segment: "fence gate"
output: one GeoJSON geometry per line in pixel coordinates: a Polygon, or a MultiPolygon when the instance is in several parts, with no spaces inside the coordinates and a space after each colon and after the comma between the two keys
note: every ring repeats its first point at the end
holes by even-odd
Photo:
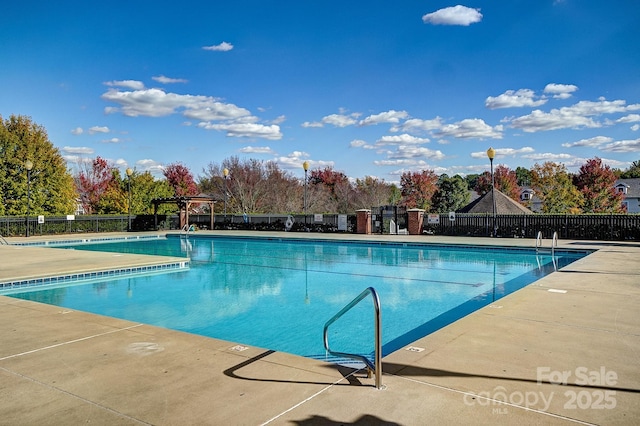
{"type": "Polygon", "coordinates": [[[372,214],[371,218],[372,222],[372,233],[383,234],[395,233],[399,232],[402,233],[406,232],[408,224],[408,216],[406,207],[402,206],[397,206],[389,205],[387,206],[373,207],[371,210],[372,214]]]}

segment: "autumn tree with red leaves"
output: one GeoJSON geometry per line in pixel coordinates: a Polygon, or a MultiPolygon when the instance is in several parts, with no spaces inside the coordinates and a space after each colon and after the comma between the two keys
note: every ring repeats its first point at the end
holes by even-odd
{"type": "Polygon", "coordinates": [[[76,188],[79,194],[81,202],[86,214],[92,214],[99,211],[99,205],[101,197],[108,191],[114,178],[112,168],[106,160],[100,157],[96,157],[90,164],[85,163],[83,168],[75,178],[76,188]]]}
{"type": "Polygon", "coordinates": [[[192,196],[198,194],[198,188],[194,180],[194,178],[190,170],[185,166],[180,163],[172,163],[164,168],[163,173],[169,184],[174,190],[174,195],[178,197],[185,196],[192,196]]]}
{"type": "Polygon", "coordinates": [[[614,187],[617,178],[612,169],[607,165],[603,165],[600,158],[596,157],[589,160],[581,166],[578,174],[574,176],[573,182],[577,189],[583,194],[584,200],[583,211],[586,213],[623,213],[627,210],[623,205],[624,194],[616,191],[614,187]]]}
{"type": "Polygon", "coordinates": [[[401,204],[409,208],[418,208],[430,211],[432,204],[432,198],[437,189],[438,177],[433,170],[424,170],[421,172],[406,172],[402,174],[400,182],[402,197],[401,204]]]}
{"type": "MultiPolygon", "coordinates": [[[[520,200],[521,187],[518,184],[518,180],[516,172],[503,165],[497,165],[494,170],[494,176],[495,188],[512,199],[518,201],[520,200]]],[[[483,195],[492,190],[491,189],[492,181],[490,172],[486,172],[479,176],[474,189],[479,195],[483,195]]]]}

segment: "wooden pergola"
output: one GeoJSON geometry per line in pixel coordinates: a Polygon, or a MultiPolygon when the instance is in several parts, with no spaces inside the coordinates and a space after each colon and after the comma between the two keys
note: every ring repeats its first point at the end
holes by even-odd
{"type": "Polygon", "coordinates": [[[214,229],[215,216],[214,213],[214,205],[217,200],[210,196],[200,195],[198,196],[184,196],[160,198],[152,199],[152,203],[154,207],[154,225],[156,230],[158,227],[158,223],[157,216],[158,206],[162,204],[175,203],[178,207],[180,211],[179,215],[180,221],[180,230],[189,223],[189,212],[193,204],[207,204],[210,208],[210,229],[214,229]]]}

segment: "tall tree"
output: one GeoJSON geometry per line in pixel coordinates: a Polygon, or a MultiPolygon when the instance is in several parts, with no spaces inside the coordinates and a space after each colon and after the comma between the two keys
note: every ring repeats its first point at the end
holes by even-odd
{"type": "Polygon", "coordinates": [[[529,169],[522,167],[518,166],[515,171],[516,175],[517,183],[520,187],[529,187],[531,184],[531,172],[529,169]]]}
{"type": "MultiPolygon", "coordinates": [[[[493,179],[496,189],[500,191],[514,200],[519,201],[521,189],[517,182],[516,172],[503,165],[495,166],[493,179]]],[[[483,195],[491,190],[492,184],[492,180],[490,172],[484,172],[477,180],[475,189],[478,194],[483,195]]]]}
{"type": "Polygon", "coordinates": [[[179,162],[170,164],[164,168],[163,173],[168,183],[174,190],[174,195],[178,197],[185,196],[192,196],[198,194],[198,188],[196,184],[192,172],[185,166],[179,162]]]}
{"type": "Polygon", "coordinates": [[[551,162],[546,162],[541,165],[535,164],[531,171],[532,173],[532,186],[537,195],[543,202],[542,212],[546,213],[568,213],[575,214],[580,213],[584,200],[583,196],[572,183],[572,180],[564,165],[551,162]]]}
{"type": "Polygon", "coordinates": [[[630,167],[621,173],[620,178],[626,179],[635,178],[640,178],[640,160],[635,160],[630,166],[630,167]]]}
{"type": "Polygon", "coordinates": [[[609,166],[603,164],[600,158],[596,157],[589,160],[581,166],[579,172],[574,178],[574,184],[584,197],[583,211],[586,213],[621,213],[625,212],[625,208],[622,203],[625,195],[616,191],[614,187],[616,179],[616,176],[609,166]]]}
{"type": "Polygon", "coordinates": [[[98,156],[90,164],[84,163],[83,164],[75,179],[77,191],[78,192],[86,214],[98,213],[101,210],[99,204],[102,197],[107,191],[113,183],[114,176],[113,171],[113,167],[104,159],[98,156]]]}
{"type": "Polygon", "coordinates": [[[438,178],[438,187],[432,199],[433,201],[433,210],[438,213],[445,213],[458,210],[468,204],[470,200],[470,194],[467,186],[467,182],[461,177],[457,175],[450,178],[445,173],[438,178]]]}
{"type": "Polygon", "coordinates": [[[391,204],[392,192],[392,186],[383,180],[369,176],[365,176],[363,179],[356,179],[355,188],[355,207],[363,209],[391,204]]]}
{"type": "Polygon", "coordinates": [[[418,208],[430,211],[432,204],[432,198],[437,188],[438,177],[433,170],[424,170],[421,172],[406,172],[402,174],[400,183],[403,198],[401,203],[408,208],[418,208]]]}
{"type": "Polygon", "coordinates": [[[353,186],[344,172],[335,171],[332,167],[328,166],[323,169],[315,169],[310,172],[308,184],[316,187],[316,192],[322,192],[321,187],[328,191],[333,207],[325,206],[322,208],[316,202],[316,209],[311,211],[322,212],[328,212],[330,211],[342,213],[346,213],[353,210],[352,201],[355,196],[353,186]]]}
{"type": "Polygon", "coordinates": [[[73,178],[66,168],[66,164],[60,153],[49,140],[45,128],[32,121],[29,117],[12,115],[6,120],[0,116],[0,214],[11,215],[24,215],[29,207],[32,214],[69,214],[75,212],[77,195],[73,183],[73,178]],[[27,160],[31,162],[32,170],[27,170],[27,160]]]}

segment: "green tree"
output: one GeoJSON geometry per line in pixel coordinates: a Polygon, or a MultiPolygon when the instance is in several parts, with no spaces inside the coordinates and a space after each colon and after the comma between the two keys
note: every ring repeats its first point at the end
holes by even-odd
{"type": "Polygon", "coordinates": [[[518,166],[515,171],[516,175],[517,184],[521,187],[527,187],[531,185],[531,174],[532,174],[530,170],[526,168],[518,166]]]}
{"type": "Polygon", "coordinates": [[[630,167],[621,173],[620,178],[625,179],[636,178],[640,178],[640,160],[637,160],[632,163],[630,167]]]}
{"type": "Polygon", "coordinates": [[[74,213],[76,206],[76,194],[73,178],[66,168],[66,164],[60,153],[49,140],[45,128],[34,123],[29,117],[12,115],[9,119],[3,119],[0,115],[0,214],[11,215],[25,215],[29,204],[31,214],[45,214],[56,215],[74,213]],[[33,166],[29,174],[25,166],[28,159],[33,166]],[[29,203],[26,199],[29,191],[29,203]],[[29,185],[27,179],[30,174],[29,185]]]}
{"type": "Polygon", "coordinates": [[[432,199],[433,203],[433,210],[438,213],[445,213],[458,210],[468,204],[470,200],[470,194],[467,187],[467,183],[463,178],[458,175],[451,177],[445,174],[439,176],[438,187],[432,199]]]}
{"type": "Polygon", "coordinates": [[[586,213],[624,213],[625,211],[622,202],[625,194],[617,192],[614,187],[616,179],[616,175],[609,166],[603,164],[600,158],[596,157],[589,160],[580,168],[579,172],[574,178],[574,184],[584,197],[583,211],[586,213]]]}
{"type": "Polygon", "coordinates": [[[532,170],[532,186],[537,195],[543,202],[542,212],[546,213],[568,213],[575,214],[580,213],[584,201],[583,196],[573,184],[571,178],[564,165],[551,162],[546,162],[541,165],[535,164],[532,170]]]}

